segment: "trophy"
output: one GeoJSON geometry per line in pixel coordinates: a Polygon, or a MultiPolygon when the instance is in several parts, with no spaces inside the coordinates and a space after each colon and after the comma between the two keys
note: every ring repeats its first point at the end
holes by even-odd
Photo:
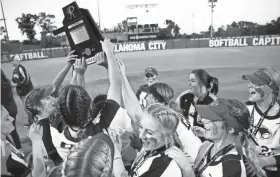
{"type": "Polygon", "coordinates": [[[60,28],[53,31],[53,35],[57,35],[63,32],[65,32],[71,48],[71,50],[75,50],[75,54],[80,58],[84,57],[88,65],[95,63],[94,57],[97,53],[102,51],[102,47],[100,41],[103,41],[104,39],[89,11],[86,9],[81,8],[77,5],[76,0],[68,5],[62,8],[64,15],[63,23],[63,27],[60,28]]]}

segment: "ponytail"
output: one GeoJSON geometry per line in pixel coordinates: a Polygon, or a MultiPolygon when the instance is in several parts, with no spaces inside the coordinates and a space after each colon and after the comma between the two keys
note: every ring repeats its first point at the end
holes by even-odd
{"type": "Polygon", "coordinates": [[[198,80],[199,80],[201,85],[205,86],[210,92],[211,93],[215,95],[218,93],[218,79],[215,77],[210,76],[208,72],[202,69],[196,69],[191,72],[191,73],[195,75],[198,80]]]}
{"type": "Polygon", "coordinates": [[[178,134],[176,131],[174,134],[173,132],[174,145],[178,147],[179,149],[183,150],[183,146],[180,139],[179,138],[178,134]]]}
{"type": "Polygon", "coordinates": [[[219,82],[217,78],[215,77],[210,76],[209,83],[210,89],[210,93],[211,93],[215,95],[217,94],[219,90],[218,86],[219,82]]]}
{"type": "Polygon", "coordinates": [[[253,140],[244,135],[243,140],[243,145],[246,159],[245,157],[243,160],[246,166],[246,161],[249,165],[249,166],[254,168],[254,170],[255,174],[254,175],[250,174],[248,174],[247,170],[247,166],[246,169],[247,176],[254,176],[256,174],[256,176],[261,177],[266,177],[266,174],[264,170],[256,164],[257,158],[257,154],[255,150],[256,149],[256,145],[253,141],[253,140]]]}

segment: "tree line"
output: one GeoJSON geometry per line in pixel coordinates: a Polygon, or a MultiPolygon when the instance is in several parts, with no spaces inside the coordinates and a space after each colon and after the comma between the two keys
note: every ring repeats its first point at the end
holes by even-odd
{"type": "MultiPolygon", "coordinates": [[[[28,14],[22,13],[22,15],[21,16],[16,18],[15,20],[22,35],[26,35],[26,36],[28,40],[24,40],[22,44],[41,44],[43,48],[44,47],[48,47],[53,46],[60,45],[58,41],[54,40],[51,36],[52,36],[52,31],[58,28],[54,25],[55,21],[55,15],[44,13],[46,12],[40,12],[39,14],[35,14],[27,13],[28,14]],[[41,30],[41,37],[40,41],[35,39],[36,32],[35,27],[38,26],[41,30]]],[[[1,31],[5,31],[2,33],[3,37],[2,41],[0,42],[5,42],[9,39],[7,39],[6,30],[3,26],[0,26],[1,31]]],[[[8,41],[12,43],[16,43],[20,42],[16,40],[14,41],[8,41]]]]}
{"type": "MultiPolygon", "coordinates": [[[[39,44],[43,47],[48,47],[61,46],[61,41],[66,41],[66,36],[58,36],[54,37],[52,34],[53,29],[54,30],[58,28],[54,25],[56,16],[42,12],[38,14],[23,13],[20,17],[15,19],[18,25],[19,31],[29,39],[24,41],[23,40],[23,44],[39,44]],[[41,31],[41,39],[36,41],[35,37],[36,33],[35,26],[40,27],[41,31]]],[[[213,29],[213,37],[227,37],[240,36],[263,35],[271,35],[280,34],[280,16],[278,18],[267,23],[263,25],[248,21],[243,21],[235,22],[235,21],[228,25],[213,29]]],[[[160,39],[181,38],[199,38],[210,37],[211,26],[206,30],[199,33],[187,34],[185,33],[181,34],[179,25],[173,21],[169,19],[165,20],[166,28],[159,28],[158,36],[160,39]]],[[[111,29],[105,29],[99,30],[104,33],[119,32],[126,32],[127,28],[127,22],[128,21],[124,20],[111,29]]],[[[2,26],[0,26],[0,33],[3,37],[2,42],[7,41],[6,29],[2,26]]],[[[12,43],[16,43],[20,41],[10,41],[12,43]]]]}
{"type": "MultiPolygon", "coordinates": [[[[278,19],[273,20],[263,25],[248,21],[243,21],[235,22],[235,21],[228,25],[219,27],[217,30],[213,29],[214,33],[213,32],[213,37],[224,37],[245,36],[266,35],[273,35],[280,34],[280,17],[276,18],[278,19]]],[[[203,31],[200,33],[195,33],[188,35],[189,34],[184,34],[180,35],[183,37],[192,38],[197,38],[210,37],[211,28],[212,28],[210,25],[207,31],[203,31]]]]}

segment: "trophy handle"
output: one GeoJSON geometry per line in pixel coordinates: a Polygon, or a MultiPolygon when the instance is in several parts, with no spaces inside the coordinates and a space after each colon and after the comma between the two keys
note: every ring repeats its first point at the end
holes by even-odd
{"type": "Polygon", "coordinates": [[[62,28],[59,28],[53,31],[53,35],[55,35],[55,36],[63,32],[65,32],[65,31],[64,27],[60,27],[62,28]]]}

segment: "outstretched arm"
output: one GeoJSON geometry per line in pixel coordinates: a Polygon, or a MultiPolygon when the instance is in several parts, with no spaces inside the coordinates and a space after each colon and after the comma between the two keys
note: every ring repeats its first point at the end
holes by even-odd
{"type": "Polygon", "coordinates": [[[67,57],[67,64],[59,73],[54,80],[52,84],[53,86],[53,91],[58,90],[56,89],[60,89],[59,88],[63,82],[68,72],[77,58],[76,59],[77,55],[73,55],[73,53],[76,51],[71,51],[67,57]]]}
{"type": "Polygon", "coordinates": [[[32,142],[32,147],[33,161],[33,165],[32,176],[45,177],[46,177],[46,171],[44,159],[42,149],[42,143],[43,127],[38,124],[37,126],[35,123],[31,125],[28,135],[32,142]]]}
{"type": "MultiPolygon", "coordinates": [[[[117,102],[120,106],[121,104],[121,81],[120,72],[113,50],[114,45],[111,43],[109,39],[104,39],[106,40],[102,41],[101,40],[102,48],[106,55],[108,64],[108,75],[110,84],[107,96],[107,99],[113,100],[117,102]]],[[[105,55],[104,54],[103,52],[99,54],[101,55],[105,55]]]]}
{"type": "Polygon", "coordinates": [[[118,59],[118,63],[121,70],[122,82],[122,96],[124,103],[125,107],[127,110],[129,115],[135,123],[138,123],[143,115],[144,112],[143,111],[133,90],[130,85],[125,73],[125,67],[122,61],[118,59]]]}
{"type": "Polygon", "coordinates": [[[83,87],[84,89],[85,87],[85,73],[87,69],[87,66],[85,58],[84,57],[81,59],[77,59],[74,64],[75,72],[76,73],[77,85],[79,85],[83,87]]]}
{"type": "Polygon", "coordinates": [[[70,84],[75,85],[77,85],[77,73],[75,71],[74,69],[72,77],[70,84]]]}

